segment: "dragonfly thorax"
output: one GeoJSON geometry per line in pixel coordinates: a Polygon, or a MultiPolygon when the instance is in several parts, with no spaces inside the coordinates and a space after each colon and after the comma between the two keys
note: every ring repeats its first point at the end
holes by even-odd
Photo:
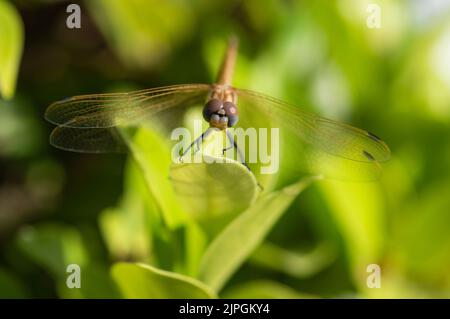
{"type": "Polygon", "coordinates": [[[236,124],[238,120],[238,112],[237,108],[235,104],[229,101],[225,101],[215,98],[211,98],[205,105],[203,109],[203,116],[206,121],[213,127],[223,130],[236,124]]]}

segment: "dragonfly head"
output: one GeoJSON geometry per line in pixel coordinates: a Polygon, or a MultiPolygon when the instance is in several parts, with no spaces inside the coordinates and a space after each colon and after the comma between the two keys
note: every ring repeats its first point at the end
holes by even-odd
{"type": "Polygon", "coordinates": [[[238,120],[238,111],[236,105],[233,103],[228,101],[224,102],[218,99],[214,98],[208,101],[205,105],[203,109],[203,116],[206,121],[213,127],[223,130],[236,124],[238,120]]]}

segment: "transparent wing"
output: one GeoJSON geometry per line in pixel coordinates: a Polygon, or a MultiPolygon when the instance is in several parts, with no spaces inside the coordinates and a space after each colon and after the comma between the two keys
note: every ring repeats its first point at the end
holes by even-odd
{"type": "Polygon", "coordinates": [[[309,171],[331,177],[346,179],[351,175],[355,176],[354,180],[372,180],[378,178],[380,171],[380,162],[387,161],[390,157],[390,151],[386,143],[375,135],[367,131],[321,117],[304,111],[298,107],[254,91],[235,89],[238,96],[238,105],[241,110],[261,113],[271,120],[271,125],[279,127],[281,132],[287,139],[285,146],[286,153],[297,153],[296,164],[309,171]]]}
{"type": "Polygon", "coordinates": [[[87,153],[123,153],[127,152],[127,144],[123,139],[119,128],[115,127],[107,128],[77,128],[62,126],[57,126],[52,132],[50,136],[50,144],[60,149],[68,151],[87,153]]]}
{"type": "Polygon", "coordinates": [[[50,122],[57,125],[63,125],[67,127],[88,128],[102,128],[113,127],[119,125],[126,125],[139,123],[149,118],[154,114],[171,107],[183,105],[190,102],[194,102],[200,98],[204,98],[212,86],[205,84],[187,84],[185,85],[177,85],[143,90],[125,93],[99,94],[84,95],[67,98],[52,104],[48,107],[45,113],[45,118],[50,122]]]}
{"type": "Polygon", "coordinates": [[[176,119],[173,115],[169,120],[163,115],[176,113],[190,106],[204,102],[211,89],[211,85],[203,84],[185,84],[144,90],[126,93],[98,94],[76,96],[53,103],[46,109],[45,118],[50,122],[59,126],[51,133],[50,142],[56,147],[73,151],[94,153],[123,151],[125,147],[117,127],[126,126],[134,126],[154,122],[156,126],[169,124],[176,119]]]}

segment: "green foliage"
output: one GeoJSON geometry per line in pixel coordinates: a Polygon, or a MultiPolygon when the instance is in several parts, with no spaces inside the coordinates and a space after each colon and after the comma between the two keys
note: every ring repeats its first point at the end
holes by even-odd
{"type": "MultiPolygon", "coordinates": [[[[254,176],[239,163],[225,158],[226,163],[172,164],[170,159],[160,155],[156,161],[153,154],[170,154],[164,145],[162,138],[152,130],[142,128],[137,131],[123,130],[123,135],[142,174],[134,174],[131,178],[144,177],[147,191],[125,195],[123,203],[127,203],[127,196],[132,196],[134,206],[122,207],[123,213],[111,209],[103,214],[103,224],[107,240],[112,247],[117,247],[121,251],[127,251],[140,246],[134,239],[145,233],[146,230],[127,227],[127,221],[142,227],[143,218],[135,219],[124,214],[126,211],[135,213],[141,209],[134,207],[143,201],[138,194],[146,198],[148,193],[154,201],[156,213],[166,222],[153,230],[155,237],[162,236],[165,231],[176,232],[181,225],[185,225],[186,255],[183,260],[173,261],[171,266],[179,271],[194,274],[213,291],[219,291],[221,287],[265,237],[279,217],[310,180],[300,182],[275,193],[264,194],[255,202],[258,187],[254,176]],[[231,215],[232,222],[217,229],[218,234],[206,250],[204,232],[195,225],[196,221],[208,227],[213,219],[222,219],[224,215],[231,215]],[[174,203],[184,203],[180,206],[176,206],[180,217],[173,217],[174,208],[169,206],[174,203]],[[170,171],[170,178],[162,173],[170,171]],[[195,241],[200,241],[205,244],[196,244],[195,241]],[[236,185],[235,180],[243,181],[236,185]],[[115,240],[119,241],[114,245],[115,240]]],[[[161,296],[156,292],[139,290],[134,283],[126,286],[126,296],[161,296]]],[[[219,160],[218,156],[206,155],[216,153],[214,138],[205,142],[204,156],[208,161],[219,160]]],[[[160,257],[157,254],[150,259],[157,264],[160,257]]],[[[128,280],[123,279],[120,285],[124,285],[128,280]]],[[[150,215],[157,219],[154,212],[150,215]]],[[[147,206],[147,211],[153,209],[147,206]]],[[[135,183],[135,190],[139,189],[135,183]]]]}
{"type": "Polygon", "coordinates": [[[24,38],[24,33],[21,18],[13,6],[7,0],[1,0],[0,3],[0,93],[4,99],[11,99],[14,95],[20,60],[22,53],[24,38]]]}
{"type": "Polygon", "coordinates": [[[138,264],[117,263],[112,268],[112,275],[120,288],[123,298],[148,298],[165,299],[169,298],[184,299],[197,299],[216,298],[213,291],[202,283],[192,278],[184,276],[179,274],[161,270],[148,265],[138,264]]]}
{"type": "MultiPolygon", "coordinates": [[[[31,6],[0,0],[0,95],[5,99],[0,108],[0,241],[0,297],[123,298],[301,298],[354,296],[359,297],[450,297],[449,181],[450,135],[450,72],[448,68],[449,11],[443,8],[427,18],[424,8],[411,6],[407,2],[381,1],[382,29],[367,28],[366,2],[354,0],[336,1],[233,1],[115,1],[95,0],[82,2],[82,29],[65,29],[65,1],[39,1],[31,6]],[[214,81],[229,33],[241,38],[234,80],[235,86],[255,90],[298,105],[304,109],[375,132],[391,147],[393,158],[384,166],[381,179],[370,184],[335,180],[319,180],[306,188],[313,181],[283,168],[278,176],[261,176],[256,166],[251,173],[238,162],[222,157],[219,140],[225,137],[219,133],[208,136],[202,156],[208,160],[223,159],[226,163],[199,164],[173,163],[171,151],[172,144],[156,125],[136,128],[124,127],[119,130],[130,151],[124,156],[90,156],[56,151],[46,143],[50,127],[41,118],[47,105],[68,95],[107,92],[113,87],[142,88],[181,83],[214,81]],[[382,288],[366,288],[367,265],[375,263],[382,266],[382,288]],[[66,286],[68,264],[81,266],[81,289],[71,289],[66,286]],[[16,96],[13,100],[24,42],[21,15],[29,26],[16,96]],[[37,24],[29,17],[34,13],[46,16],[37,24]]],[[[269,119],[250,108],[241,107],[239,125],[265,127],[269,119]]],[[[301,150],[284,148],[281,161],[295,168],[301,164],[301,150]]],[[[193,108],[174,117],[181,126],[201,118],[201,108],[193,108]]],[[[355,163],[352,172],[343,166],[342,175],[355,174],[355,163]]],[[[287,146],[294,136],[283,136],[287,146]]],[[[314,163],[322,170],[333,168],[314,163]]]]}
{"type": "Polygon", "coordinates": [[[242,213],[225,228],[214,240],[208,248],[202,260],[199,273],[199,278],[216,290],[220,290],[235,270],[263,240],[265,236],[274,225],[280,216],[289,206],[299,193],[309,184],[310,180],[305,180],[285,188],[279,191],[263,195],[249,209],[242,213]]]}
{"type": "Polygon", "coordinates": [[[139,129],[134,136],[129,130],[123,130],[123,136],[127,142],[134,160],[140,168],[149,191],[149,195],[155,200],[166,225],[170,228],[175,228],[185,222],[187,217],[184,213],[180,203],[176,198],[167,175],[169,169],[172,162],[170,156],[170,152],[169,145],[165,144],[163,139],[151,130],[139,129]]]}

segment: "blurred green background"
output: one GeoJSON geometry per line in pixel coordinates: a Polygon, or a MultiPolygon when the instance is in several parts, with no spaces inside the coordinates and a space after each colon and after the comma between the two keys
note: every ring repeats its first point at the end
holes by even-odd
{"type": "MultiPolygon", "coordinates": [[[[30,0],[0,1],[0,274],[0,297],[108,297],[181,298],[209,297],[278,298],[336,297],[353,298],[450,298],[450,7],[448,1],[407,0],[280,1],[134,0],[120,1],[92,0],[81,2],[81,29],[66,28],[67,6],[75,1],[30,0]],[[212,83],[230,33],[238,34],[241,43],[234,85],[269,94],[319,114],[376,132],[391,147],[392,159],[384,165],[383,177],[375,183],[351,183],[330,180],[295,184],[288,191],[274,190],[256,199],[246,192],[228,209],[205,221],[189,214],[184,202],[171,192],[165,155],[158,160],[147,156],[149,146],[164,155],[168,147],[149,131],[141,131],[133,142],[133,155],[90,155],[64,152],[51,147],[47,139],[53,127],[42,118],[45,108],[52,102],[71,95],[107,92],[119,89],[140,89],[180,83],[212,83]],[[81,289],[69,289],[66,284],[68,264],[81,266],[81,289]],[[378,264],[381,269],[381,288],[368,288],[369,264],[378,264]],[[379,5],[381,28],[369,28],[366,21],[374,14],[368,9],[371,2],[379,5]]],[[[229,176],[251,186],[254,181],[237,167],[229,176]]]]}

